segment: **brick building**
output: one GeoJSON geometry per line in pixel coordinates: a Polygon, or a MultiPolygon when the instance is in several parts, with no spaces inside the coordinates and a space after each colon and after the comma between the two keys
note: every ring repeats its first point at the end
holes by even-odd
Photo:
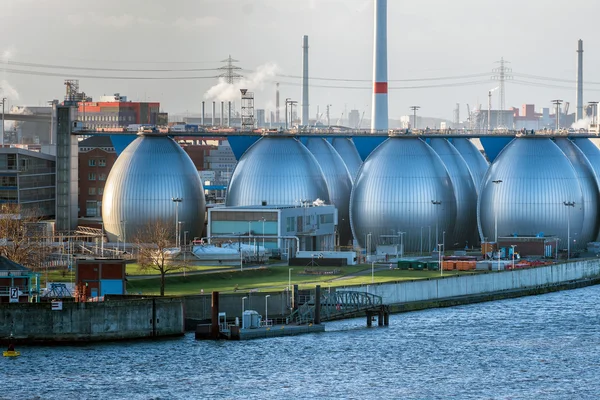
{"type": "Polygon", "coordinates": [[[102,197],[106,180],[111,169],[118,158],[111,140],[109,136],[93,136],[79,142],[79,157],[78,161],[79,169],[79,194],[78,198],[79,216],[88,217],[94,217],[101,216],[102,202],[102,197]]]}

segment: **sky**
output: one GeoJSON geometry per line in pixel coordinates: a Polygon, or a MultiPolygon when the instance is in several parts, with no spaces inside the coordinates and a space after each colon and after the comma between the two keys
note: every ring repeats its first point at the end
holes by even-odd
{"type": "MultiPolygon", "coordinates": [[[[309,35],[310,113],[312,118],[330,104],[331,119],[339,118],[345,110],[357,109],[369,119],[371,111],[374,0],[111,0],[93,1],[71,0],[0,0],[0,52],[1,56],[0,87],[10,105],[44,105],[48,100],[64,97],[64,79],[79,79],[81,89],[94,98],[119,92],[132,100],[160,101],[162,110],[173,114],[199,115],[201,101],[239,99],[238,88],[243,85],[255,93],[255,108],[275,109],[275,82],[280,82],[280,98],[301,101],[302,35],[309,35]],[[229,55],[236,60],[244,80],[234,87],[226,87],[216,78],[229,55]]],[[[575,110],[576,47],[578,38],[584,41],[584,102],[600,100],[600,37],[597,33],[595,17],[600,14],[600,1],[574,0],[565,3],[542,0],[508,0],[493,2],[486,0],[388,0],[388,40],[389,116],[394,119],[411,113],[409,106],[420,105],[419,115],[452,120],[456,103],[460,104],[461,119],[466,119],[467,103],[473,110],[479,103],[487,110],[488,91],[499,85],[490,76],[501,58],[510,62],[513,78],[506,83],[506,107],[536,104],[536,108],[550,107],[553,99],[569,101],[575,110]]],[[[493,93],[493,107],[498,108],[499,90],[493,93]]]]}

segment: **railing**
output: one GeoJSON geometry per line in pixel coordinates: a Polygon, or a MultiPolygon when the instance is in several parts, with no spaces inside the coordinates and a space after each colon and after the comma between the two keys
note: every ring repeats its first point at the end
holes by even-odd
{"type": "MultiPolygon", "coordinates": [[[[345,291],[336,291],[332,292],[326,292],[321,294],[320,305],[320,314],[322,320],[326,320],[333,319],[340,316],[357,313],[383,305],[382,297],[365,292],[345,291]]],[[[313,294],[308,300],[298,307],[288,318],[289,321],[299,324],[313,323],[315,314],[315,299],[313,294]]]]}

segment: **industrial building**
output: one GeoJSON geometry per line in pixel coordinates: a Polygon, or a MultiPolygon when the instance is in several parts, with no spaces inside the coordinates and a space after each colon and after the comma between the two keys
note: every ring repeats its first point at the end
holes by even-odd
{"type": "Polygon", "coordinates": [[[75,279],[76,287],[81,288],[83,293],[79,294],[86,298],[95,298],[109,294],[115,294],[122,295],[126,294],[126,265],[131,260],[96,258],[76,258],[75,279]]]}
{"type": "Polygon", "coordinates": [[[282,255],[295,254],[296,251],[334,251],[336,228],[338,221],[337,211],[334,206],[329,205],[317,206],[307,203],[301,206],[281,205],[263,205],[220,207],[216,207],[208,209],[208,219],[207,234],[211,243],[221,243],[225,241],[241,241],[262,246],[264,241],[264,247],[268,249],[281,249],[282,255]]]}
{"type": "Polygon", "coordinates": [[[101,96],[99,101],[82,101],[78,103],[79,118],[88,129],[99,130],[107,128],[116,128],[125,127],[132,124],[147,124],[158,125],[159,121],[160,103],[156,102],[136,102],[128,101],[126,96],[121,96],[118,92],[113,96],[101,96]]]}
{"type": "Polygon", "coordinates": [[[3,256],[0,256],[0,303],[28,302],[39,295],[39,274],[33,272],[28,268],[12,261],[3,256]]]}
{"type": "Polygon", "coordinates": [[[2,147],[0,151],[0,174],[1,178],[0,203],[19,204],[23,213],[41,218],[49,218],[55,216],[56,192],[56,157],[54,156],[17,147],[2,147]]]}
{"type": "Polygon", "coordinates": [[[101,216],[102,202],[102,198],[107,178],[109,173],[117,159],[117,155],[111,140],[109,136],[92,136],[79,142],[79,156],[78,160],[79,170],[79,216],[86,217],[97,217],[101,216]]]}

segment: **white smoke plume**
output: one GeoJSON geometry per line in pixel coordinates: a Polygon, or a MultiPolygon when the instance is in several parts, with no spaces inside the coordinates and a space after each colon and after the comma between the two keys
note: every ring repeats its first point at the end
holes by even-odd
{"type": "Polygon", "coordinates": [[[0,80],[0,97],[5,97],[12,101],[18,100],[20,96],[17,90],[7,81],[6,76],[6,67],[12,57],[14,51],[11,49],[3,50],[1,59],[2,63],[2,80],[0,80]]]}
{"type": "Polygon", "coordinates": [[[241,96],[240,89],[246,89],[250,91],[258,90],[262,90],[266,81],[274,77],[279,72],[279,68],[276,64],[268,63],[258,67],[254,72],[249,75],[232,84],[227,83],[224,78],[219,78],[219,82],[215,85],[208,89],[204,96],[206,100],[233,101],[239,100],[241,96]]]}
{"type": "Polygon", "coordinates": [[[592,120],[590,117],[586,117],[577,121],[571,125],[571,128],[578,130],[579,129],[588,129],[592,122],[592,120]]]}

